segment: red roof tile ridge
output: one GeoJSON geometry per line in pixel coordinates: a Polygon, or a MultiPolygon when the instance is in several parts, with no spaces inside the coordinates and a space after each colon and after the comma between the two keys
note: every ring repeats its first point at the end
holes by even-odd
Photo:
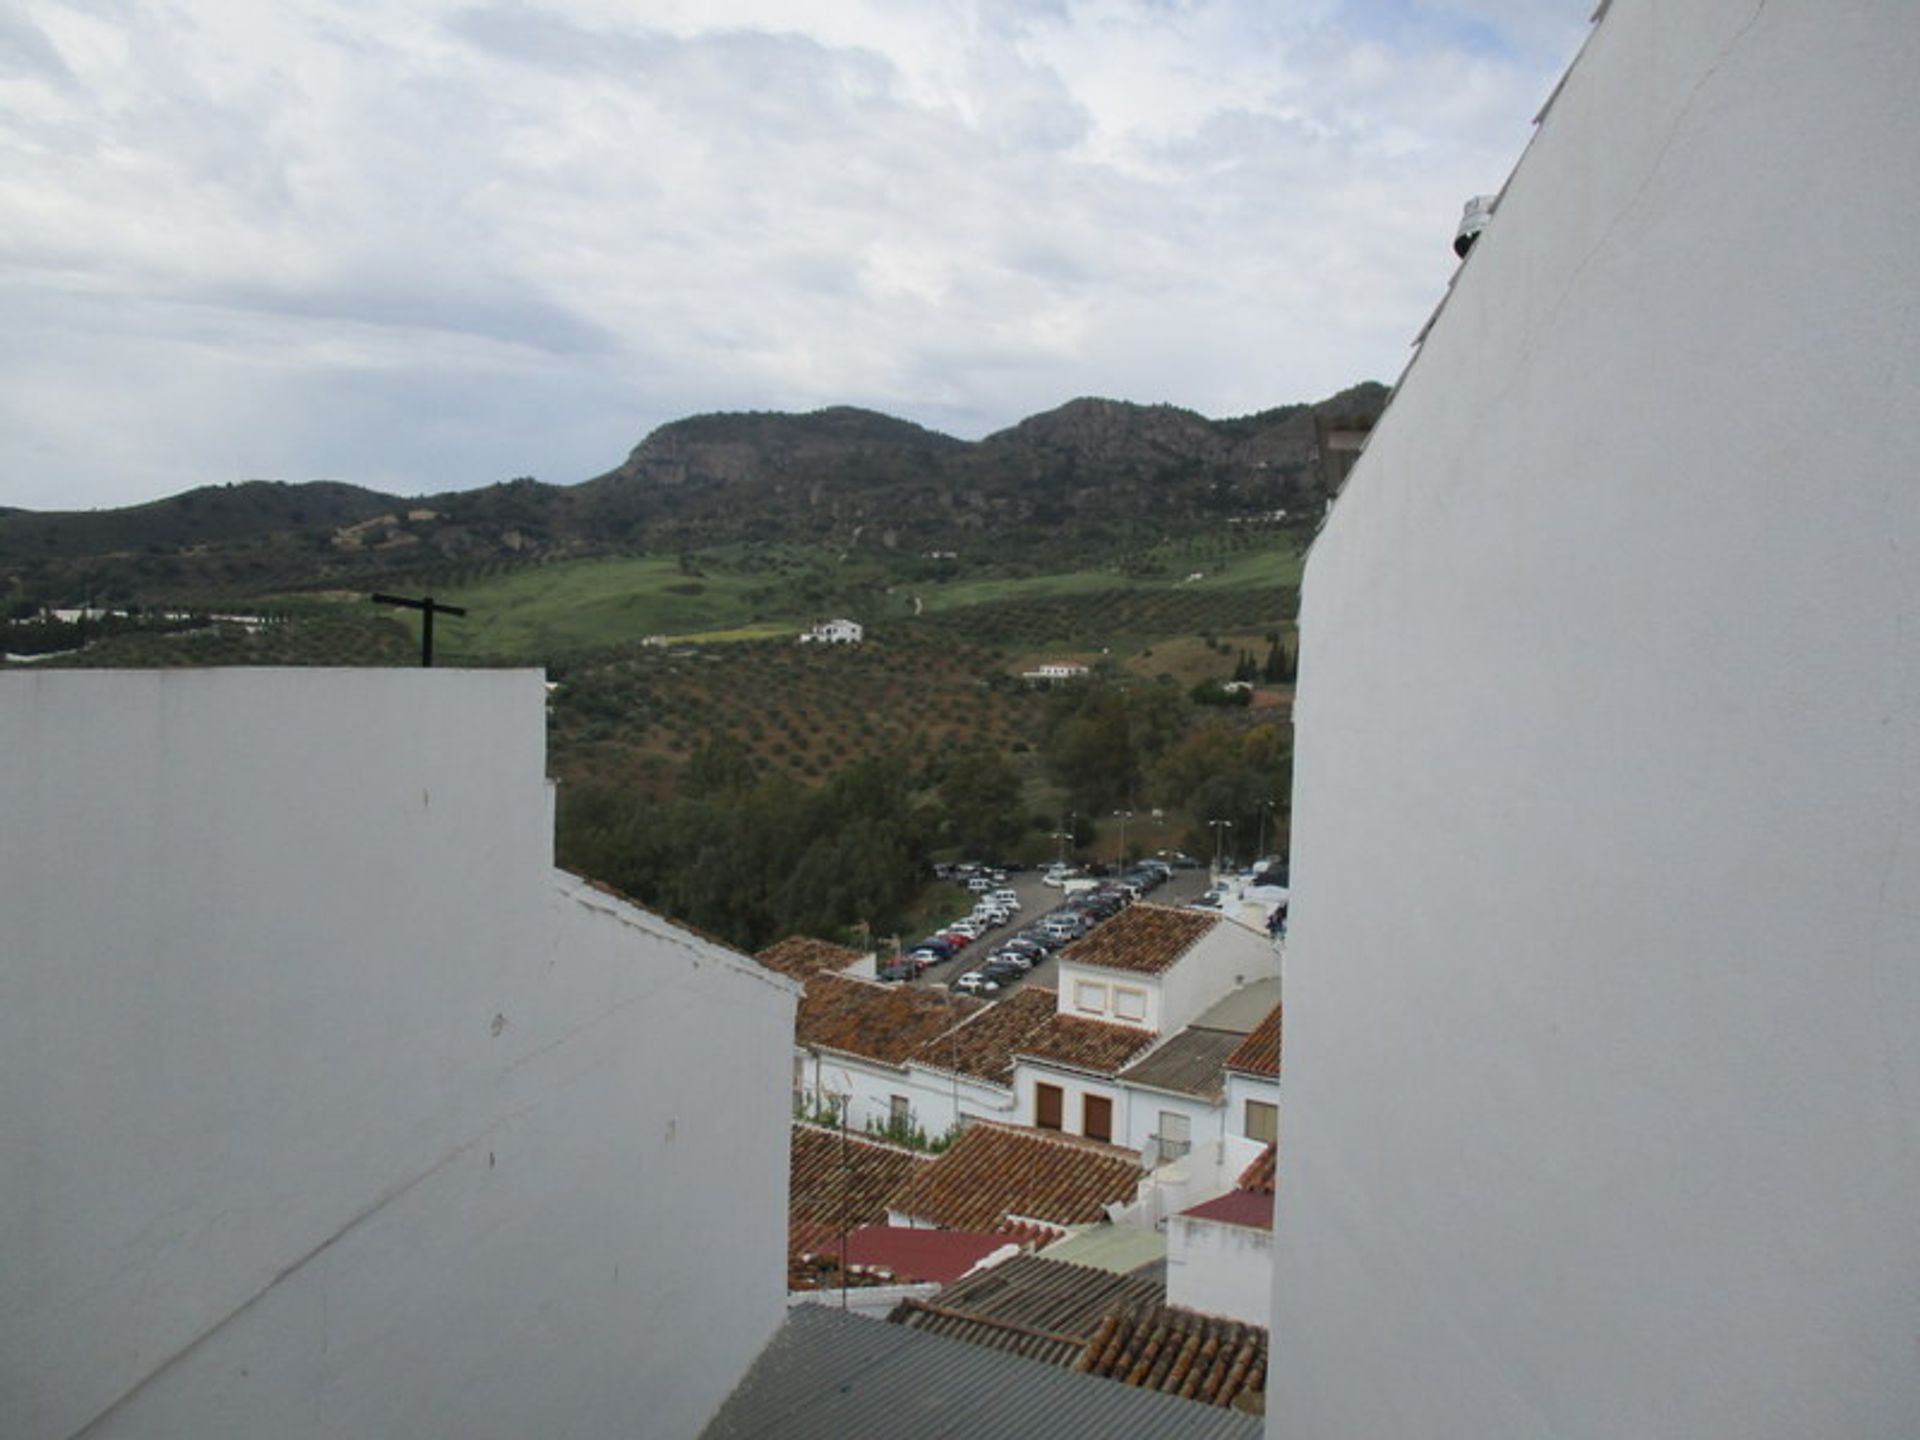
{"type": "Polygon", "coordinates": [[[1007,1131],[1039,1141],[1067,1148],[1122,1158],[1137,1165],[1139,1156],[1138,1150],[1067,1133],[979,1116],[971,1121],[971,1125],[1007,1131]]]}

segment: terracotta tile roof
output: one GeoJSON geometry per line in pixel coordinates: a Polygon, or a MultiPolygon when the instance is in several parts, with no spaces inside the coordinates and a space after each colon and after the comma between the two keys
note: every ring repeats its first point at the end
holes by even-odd
{"type": "Polygon", "coordinates": [[[1225,919],[1222,915],[1143,902],[1137,902],[1060,951],[1061,958],[1075,963],[1148,974],[1162,974],[1225,919]]]}
{"type": "Polygon", "coordinates": [[[1054,1013],[1024,1036],[1014,1048],[1014,1054],[1103,1075],[1115,1075],[1161,1039],[1153,1031],[1054,1013]]]}
{"type": "Polygon", "coordinates": [[[931,1300],[906,1300],[888,1317],[893,1323],[1068,1367],[1083,1353],[1109,1311],[1152,1306],[1165,1298],[1163,1280],[1132,1277],[1033,1256],[1021,1256],[956,1282],[931,1300]]]}
{"type": "Polygon", "coordinates": [[[790,1239],[804,1248],[812,1248],[823,1226],[837,1238],[839,1229],[886,1222],[889,1197],[915,1174],[932,1163],[929,1158],[905,1149],[823,1127],[796,1121],[791,1128],[789,1205],[790,1239]]]}
{"type": "Polygon", "coordinates": [[[1089,1223],[1106,1218],[1106,1206],[1131,1200],[1144,1174],[1136,1152],[1029,1128],[977,1120],[966,1127],[948,1150],[914,1173],[892,1195],[889,1208],[948,1229],[992,1230],[1009,1218],[1038,1220],[1055,1225],[1089,1223]]]}
{"type": "Polygon", "coordinates": [[[1263,1413],[1268,1350],[1268,1332],[1258,1327],[1164,1304],[1116,1310],[1107,1316],[1071,1367],[1078,1372],[1105,1376],[1134,1386],[1216,1405],[1263,1413]]]}
{"type": "Polygon", "coordinates": [[[1282,1017],[1282,1006],[1277,1005],[1266,1017],[1225,1060],[1226,1068],[1251,1074],[1277,1077],[1280,1069],[1282,1017]]]}
{"type": "Polygon", "coordinates": [[[1269,1143],[1257,1158],[1246,1167],[1237,1180],[1237,1189],[1272,1195],[1276,1190],[1276,1174],[1277,1146],[1269,1143]]]}
{"type": "Polygon", "coordinates": [[[804,981],[821,970],[838,972],[865,958],[861,952],[811,937],[795,935],[780,940],[760,951],[755,957],[760,964],[792,978],[804,981]]]}
{"type": "Polygon", "coordinates": [[[795,1042],[802,1046],[834,1050],[899,1067],[928,1041],[975,1012],[985,1003],[970,997],[950,995],[941,990],[909,985],[889,985],[820,971],[806,978],[796,1019],[795,1042]]]}
{"type": "Polygon", "coordinates": [[[1057,1012],[1057,991],[1026,984],[946,1034],[922,1046],[913,1058],[915,1064],[1004,1086],[1012,1084],[1013,1054],[1031,1034],[1044,1027],[1057,1012]]]}

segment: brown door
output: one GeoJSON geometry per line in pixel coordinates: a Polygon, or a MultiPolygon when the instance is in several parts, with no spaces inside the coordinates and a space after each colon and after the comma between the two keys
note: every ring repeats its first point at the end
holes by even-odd
{"type": "Polygon", "coordinates": [[[1084,1124],[1083,1133],[1089,1138],[1110,1142],[1112,1138],[1112,1101],[1108,1098],[1088,1094],[1084,1099],[1084,1124]]]}
{"type": "Polygon", "coordinates": [[[1038,1082],[1035,1093],[1036,1107],[1035,1126],[1056,1130],[1063,1130],[1063,1092],[1060,1087],[1038,1082]]]}

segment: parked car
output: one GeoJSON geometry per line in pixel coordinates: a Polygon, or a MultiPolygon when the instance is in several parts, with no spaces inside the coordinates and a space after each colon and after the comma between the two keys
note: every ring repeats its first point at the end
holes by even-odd
{"type": "Polygon", "coordinates": [[[999,981],[979,971],[970,971],[959,977],[952,985],[954,990],[976,995],[997,993],[1001,986],[999,981]]]}
{"type": "Polygon", "coordinates": [[[937,935],[920,941],[913,948],[917,950],[927,950],[935,953],[939,959],[948,959],[962,947],[951,940],[937,935]]]}
{"type": "Polygon", "coordinates": [[[966,881],[966,886],[972,893],[983,894],[994,888],[995,883],[988,875],[974,875],[966,881]]]}
{"type": "Polygon", "coordinates": [[[1033,956],[1025,952],[1009,950],[1002,950],[994,954],[982,969],[990,972],[997,968],[1008,968],[1023,976],[1033,968],[1035,961],[1033,956]]]}
{"type": "Polygon", "coordinates": [[[880,968],[877,973],[879,980],[887,982],[901,982],[916,979],[922,970],[910,961],[904,958],[880,968]]]}

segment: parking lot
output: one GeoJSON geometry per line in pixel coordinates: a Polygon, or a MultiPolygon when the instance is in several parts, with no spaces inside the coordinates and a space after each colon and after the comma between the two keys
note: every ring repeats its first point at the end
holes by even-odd
{"type": "MultiPolygon", "coordinates": [[[[1011,874],[1005,883],[1019,899],[1021,909],[1011,924],[993,929],[949,959],[929,966],[917,983],[926,987],[946,989],[965,972],[979,967],[1006,941],[1063,905],[1065,892],[1042,883],[1039,869],[1011,874]]],[[[1206,869],[1176,871],[1165,884],[1143,897],[1155,903],[1181,905],[1194,900],[1209,887],[1206,869]]],[[[1054,954],[1049,954],[1028,975],[1003,986],[993,998],[1002,998],[1027,983],[1054,988],[1057,984],[1058,964],[1054,954]]]]}

